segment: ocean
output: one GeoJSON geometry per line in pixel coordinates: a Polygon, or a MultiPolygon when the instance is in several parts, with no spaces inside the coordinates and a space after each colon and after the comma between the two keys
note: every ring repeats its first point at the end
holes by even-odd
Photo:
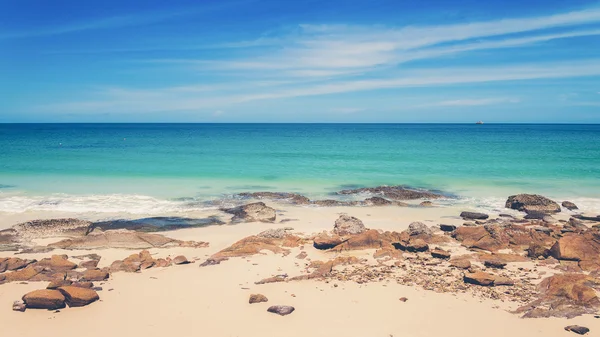
{"type": "Polygon", "coordinates": [[[415,188],[441,191],[454,199],[483,209],[501,207],[507,196],[518,193],[538,193],[560,200],[575,201],[591,211],[600,211],[600,125],[468,124],[0,124],[0,212],[23,212],[33,210],[116,212],[139,214],[183,211],[210,206],[209,201],[231,198],[235,193],[251,191],[281,191],[301,193],[311,198],[330,198],[333,192],[347,188],[386,185],[407,185],[415,188]]]}

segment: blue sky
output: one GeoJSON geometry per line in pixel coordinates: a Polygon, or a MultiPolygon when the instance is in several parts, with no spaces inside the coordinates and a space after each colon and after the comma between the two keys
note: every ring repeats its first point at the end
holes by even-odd
{"type": "Polygon", "coordinates": [[[457,0],[284,1],[278,0],[162,1],[0,0],[0,122],[476,122],[569,122],[600,123],[600,1],[518,0],[503,1],[457,0]]]}

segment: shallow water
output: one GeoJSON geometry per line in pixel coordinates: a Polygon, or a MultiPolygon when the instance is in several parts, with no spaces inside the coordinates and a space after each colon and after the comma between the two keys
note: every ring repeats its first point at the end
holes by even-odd
{"type": "Polygon", "coordinates": [[[0,211],[15,212],[34,210],[125,212],[136,214],[158,214],[162,212],[215,207],[205,201],[241,192],[266,190],[300,192],[312,198],[330,198],[331,193],[344,188],[400,184],[442,191],[460,196],[460,201],[487,208],[500,207],[508,195],[523,192],[544,194],[559,200],[569,199],[581,203],[591,211],[600,209],[600,125],[430,124],[0,124],[0,211]]]}

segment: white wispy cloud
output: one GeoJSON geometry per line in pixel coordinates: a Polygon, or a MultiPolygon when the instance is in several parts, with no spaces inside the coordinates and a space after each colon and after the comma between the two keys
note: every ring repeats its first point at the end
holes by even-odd
{"type": "Polygon", "coordinates": [[[481,106],[494,105],[506,103],[513,103],[511,104],[519,103],[521,100],[518,98],[479,98],[477,99],[462,99],[448,100],[437,102],[420,105],[420,107],[440,107],[438,106],[447,107],[452,107],[475,106],[481,106]]]}
{"type": "MultiPolygon", "coordinates": [[[[381,89],[419,87],[429,87],[492,82],[548,79],[593,76],[600,76],[600,58],[573,63],[569,62],[542,63],[497,67],[475,67],[428,69],[416,70],[406,74],[383,79],[367,79],[340,81],[329,83],[311,83],[299,85],[258,87],[248,83],[244,90],[232,93],[214,92],[207,92],[199,96],[200,91],[188,90],[175,90],[171,87],[151,90],[133,90],[112,88],[96,93],[101,99],[97,101],[72,102],[49,105],[37,108],[81,113],[105,110],[131,112],[147,112],[207,109],[253,101],[336,94],[381,89]]],[[[478,105],[497,103],[497,101],[471,99],[473,100],[459,100],[443,102],[446,106],[464,104],[478,105]]],[[[505,103],[517,103],[519,98],[503,98],[505,103]]]]}

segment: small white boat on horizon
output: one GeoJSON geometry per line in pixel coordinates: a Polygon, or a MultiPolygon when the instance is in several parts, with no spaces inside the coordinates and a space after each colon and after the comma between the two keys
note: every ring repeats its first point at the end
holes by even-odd
{"type": "Polygon", "coordinates": [[[484,122],[483,121],[479,121],[475,123],[479,125],[484,124],[484,122]]]}

